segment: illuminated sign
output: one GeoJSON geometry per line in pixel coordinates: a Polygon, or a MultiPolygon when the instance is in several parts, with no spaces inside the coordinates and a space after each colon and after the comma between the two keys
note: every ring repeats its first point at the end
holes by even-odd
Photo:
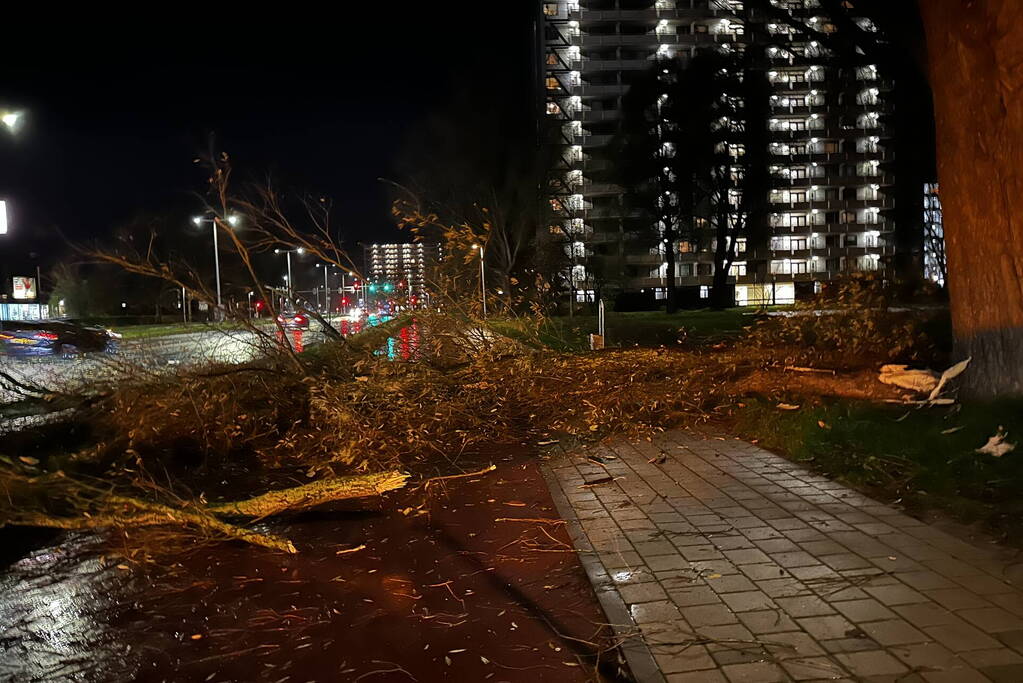
{"type": "Polygon", "coordinates": [[[28,277],[15,276],[13,279],[13,286],[12,290],[14,299],[18,300],[33,299],[37,299],[36,278],[28,277]]]}

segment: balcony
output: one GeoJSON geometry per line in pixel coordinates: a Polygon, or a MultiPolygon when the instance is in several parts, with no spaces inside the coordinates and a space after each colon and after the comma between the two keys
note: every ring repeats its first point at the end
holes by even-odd
{"type": "Polygon", "coordinates": [[[646,47],[654,51],[659,45],[680,46],[698,46],[737,42],[737,37],[731,34],[713,34],[709,33],[679,34],[649,32],[645,34],[627,34],[595,35],[583,34],[575,37],[575,43],[583,47],[619,46],[634,47],[646,47]]]}
{"type": "Polygon", "coordinates": [[[585,123],[612,121],[618,121],[621,117],[621,113],[618,109],[610,110],[591,110],[593,109],[579,112],[575,114],[575,118],[585,123]]]}
{"type": "Polygon", "coordinates": [[[584,83],[579,85],[570,87],[569,90],[572,95],[597,97],[610,96],[618,96],[622,95],[627,91],[629,86],[622,84],[615,84],[597,85],[584,83]]]}
{"type": "Polygon", "coordinates": [[[647,265],[652,267],[656,267],[665,262],[666,255],[660,254],[630,254],[626,253],[624,258],[626,264],[633,265],[647,265]]]}

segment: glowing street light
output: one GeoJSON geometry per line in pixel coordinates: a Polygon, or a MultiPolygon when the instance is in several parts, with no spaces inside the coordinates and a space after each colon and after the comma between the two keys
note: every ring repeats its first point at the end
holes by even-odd
{"type": "Polygon", "coordinates": [[[0,120],[8,129],[12,134],[16,133],[23,116],[22,112],[10,111],[4,111],[0,116],[0,120]]]}
{"type": "Polygon", "coordinates": [[[232,214],[222,218],[212,213],[208,216],[194,216],[192,219],[193,224],[200,227],[205,222],[211,223],[213,236],[213,245],[215,268],[217,302],[218,315],[220,315],[221,307],[222,303],[221,298],[221,285],[218,242],[217,222],[219,221],[228,223],[232,228],[237,227],[240,223],[240,216],[232,214]]]}
{"type": "Polygon", "coordinates": [[[291,298],[292,292],[292,278],[291,257],[291,253],[296,253],[300,255],[305,253],[304,248],[300,247],[296,249],[284,250],[278,248],[273,251],[276,254],[286,253],[287,263],[287,275],[284,279],[288,285],[289,300],[291,298]]]}

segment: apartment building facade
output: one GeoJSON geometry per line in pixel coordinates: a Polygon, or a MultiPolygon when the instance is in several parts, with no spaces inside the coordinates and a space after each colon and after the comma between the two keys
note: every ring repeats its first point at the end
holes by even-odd
{"type": "MultiPolygon", "coordinates": [[[[740,0],[542,0],[541,53],[544,137],[554,153],[546,187],[551,219],[546,228],[564,240],[577,300],[592,300],[596,289],[646,292],[663,299],[667,283],[666,248],[676,251],[676,285],[705,298],[714,273],[713,245],[678,241],[668,246],[650,230],[649,217],[628,207],[622,188],[609,181],[611,158],[607,151],[621,121],[621,103],[630,83],[664,59],[689,58],[701,50],[757,54],[747,68],[761,70],[770,83],[768,163],[770,175],[768,243],[754,246],[738,240],[738,256],[729,273],[737,305],[787,303],[813,294],[826,282],[850,271],[892,272],[894,257],[894,157],[891,147],[891,81],[883,79],[875,64],[839,58],[813,37],[840,30],[815,0],[770,0],[770,8],[740,0]]],[[[877,31],[868,18],[852,16],[862,30],[877,31]]],[[[745,152],[738,144],[732,151],[738,165],[745,152]]]]}
{"type": "Polygon", "coordinates": [[[415,242],[413,243],[373,244],[364,246],[365,273],[371,282],[390,284],[399,290],[408,286],[408,294],[422,296],[426,294],[431,272],[441,260],[441,247],[435,242],[415,242]]]}

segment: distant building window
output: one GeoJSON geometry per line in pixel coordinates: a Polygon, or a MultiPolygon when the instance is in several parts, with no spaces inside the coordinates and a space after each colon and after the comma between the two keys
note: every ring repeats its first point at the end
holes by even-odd
{"type": "Polygon", "coordinates": [[[547,77],[545,81],[547,90],[556,90],[560,89],[561,85],[557,78],[553,77],[547,77]]]}
{"type": "Polygon", "coordinates": [[[709,298],[709,286],[701,285],[700,288],[699,295],[701,299],[705,299],[709,298]]]}
{"type": "Polygon", "coordinates": [[[543,8],[544,15],[553,17],[558,15],[558,7],[557,3],[544,3],[543,8]]]}

